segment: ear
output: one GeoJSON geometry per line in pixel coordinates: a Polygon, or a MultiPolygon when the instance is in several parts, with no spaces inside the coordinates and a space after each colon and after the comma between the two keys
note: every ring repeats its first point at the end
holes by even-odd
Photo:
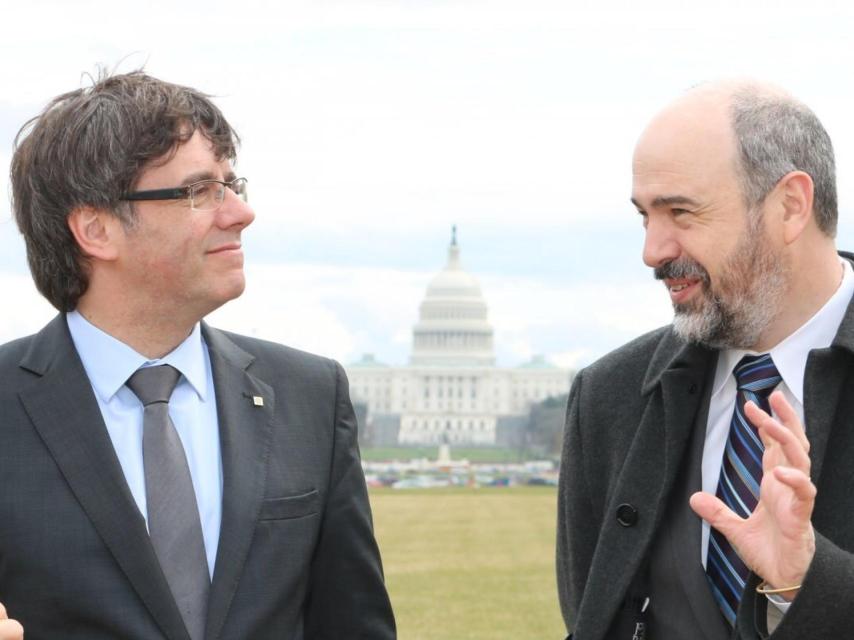
{"type": "Polygon", "coordinates": [[[785,175],[778,183],[775,189],[778,193],[778,201],[781,208],[783,239],[786,244],[790,244],[799,238],[808,225],[813,221],[814,215],[813,209],[814,189],[812,178],[807,174],[801,171],[794,171],[785,175]]]}
{"type": "Polygon", "coordinates": [[[115,215],[105,210],[91,207],[78,207],[69,214],[67,221],[70,230],[85,256],[98,260],[111,261],[116,259],[118,255],[117,241],[121,235],[120,224],[115,215]]]}

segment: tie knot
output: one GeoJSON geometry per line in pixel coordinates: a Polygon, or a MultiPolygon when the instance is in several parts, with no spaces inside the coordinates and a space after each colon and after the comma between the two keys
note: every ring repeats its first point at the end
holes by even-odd
{"type": "Polygon", "coordinates": [[[763,395],[768,395],[772,389],[780,383],[782,379],[769,353],[755,356],[746,356],[739,361],[734,370],[738,389],[759,393],[764,392],[763,395]]]}
{"type": "Polygon", "coordinates": [[[125,383],[138,398],[144,406],[160,402],[164,403],[168,402],[181,374],[178,370],[169,365],[159,365],[159,366],[139,368],[125,383]]]}

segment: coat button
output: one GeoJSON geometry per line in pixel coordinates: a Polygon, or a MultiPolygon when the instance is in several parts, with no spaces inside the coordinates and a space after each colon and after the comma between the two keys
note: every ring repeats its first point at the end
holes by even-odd
{"type": "Polygon", "coordinates": [[[688,392],[692,395],[697,393],[698,387],[696,383],[691,383],[688,388],[688,392]]]}
{"type": "Polygon", "coordinates": [[[619,505],[616,511],[616,519],[619,524],[624,527],[630,527],[635,525],[638,519],[638,512],[636,508],[630,504],[624,503],[619,505]]]}

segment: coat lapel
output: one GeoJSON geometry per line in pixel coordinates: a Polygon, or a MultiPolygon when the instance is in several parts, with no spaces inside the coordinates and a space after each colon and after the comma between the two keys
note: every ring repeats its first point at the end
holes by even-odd
{"type": "Polygon", "coordinates": [[[684,456],[685,469],[679,476],[668,506],[674,512],[661,533],[666,536],[666,543],[672,556],[681,584],[699,628],[706,640],[728,637],[730,631],[711,592],[701,560],[701,540],[702,520],[690,509],[689,498],[694,492],[702,490],[702,461],[711,395],[717,358],[710,358],[705,379],[702,404],[696,415],[689,444],[684,456]]]}
{"type": "Polygon", "coordinates": [[[851,357],[854,353],[854,299],[852,299],[830,348],[812,350],[809,355],[805,371],[803,397],[806,434],[810,443],[811,477],[815,485],[820,487],[820,478],[827,445],[834,424],[844,424],[848,419],[836,419],[835,413],[841,405],[840,399],[850,371],[851,357]]]}
{"type": "Polygon", "coordinates": [[[682,343],[669,333],[659,346],[648,368],[642,392],[649,399],[609,503],[589,574],[592,578],[588,584],[580,608],[576,636],[586,638],[604,638],[630,584],[648,553],[653,536],[662,517],[672,487],[680,467],[702,398],[703,378],[711,353],[707,350],[682,343]],[[620,526],[614,517],[620,504],[630,504],[639,511],[636,525],[629,527],[620,526]]]}
{"type": "Polygon", "coordinates": [[[142,517],[131,495],[87,376],[72,341],[63,315],[59,315],[35,337],[20,366],[40,376],[36,383],[19,394],[23,405],[74,495],[166,637],[172,640],[189,640],[181,617],[158,563],[142,517]]]}
{"type": "Polygon", "coordinates": [[[833,425],[841,423],[836,418],[836,411],[840,404],[839,400],[844,388],[850,366],[850,359],[840,357],[830,347],[829,349],[813,350],[808,357],[804,380],[804,419],[806,434],[810,444],[811,469],[810,474],[813,483],[819,486],[822,466],[833,425]]]}
{"type": "Polygon", "coordinates": [[[264,492],[276,395],[271,387],[246,371],[255,358],[238,347],[224,334],[203,324],[203,331],[209,350],[214,379],[223,464],[223,511],[220,537],[209,604],[206,637],[212,640],[219,637],[240,578],[254,533],[264,492]]]}

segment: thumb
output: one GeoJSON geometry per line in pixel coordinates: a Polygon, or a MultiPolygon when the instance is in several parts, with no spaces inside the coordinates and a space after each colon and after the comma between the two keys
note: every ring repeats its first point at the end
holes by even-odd
{"type": "Polygon", "coordinates": [[[2,603],[0,603],[0,640],[23,640],[24,635],[24,631],[21,625],[17,621],[8,619],[7,611],[6,610],[2,603]]]}
{"type": "Polygon", "coordinates": [[[727,538],[732,540],[731,534],[735,533],[744,520],[735,513],[719,498],[707,492],[697,492],[690,497],[689,504],[695,513],[727,538]]]}

